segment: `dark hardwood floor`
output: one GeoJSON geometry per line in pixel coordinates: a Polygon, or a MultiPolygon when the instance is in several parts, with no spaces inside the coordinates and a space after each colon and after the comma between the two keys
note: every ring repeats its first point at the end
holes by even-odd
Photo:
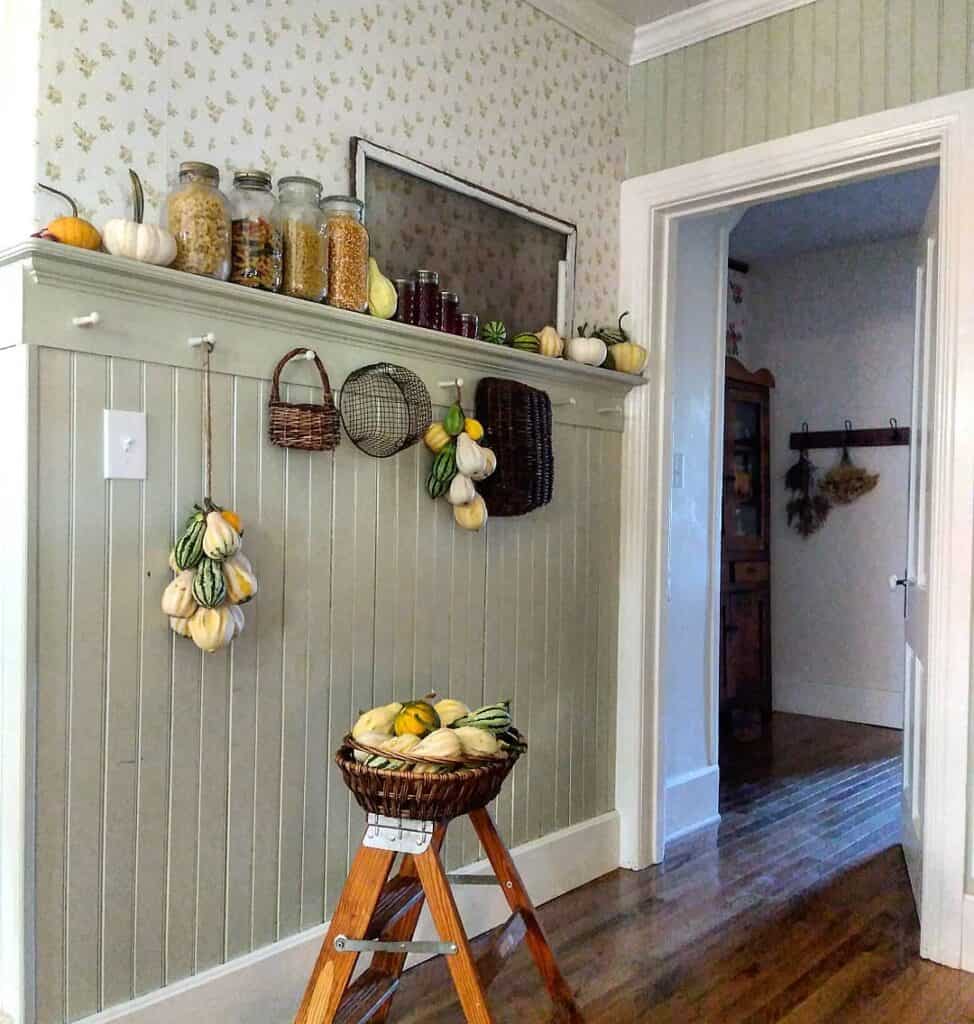
{"type": "MultiPolygon", "coordinates": [[[[761,757],[753,747],[730,751],[722,773],[722,823],[671,845],[665,864],[639,873],[616,871],[545,906],[540,914],[587,1024],[754,1024],[827,1022],[831,1024],[957,1024],[974,1021],[974,977],[930,964],[918,957],[918,926],[898,837],[901,735],[894,731],[788,715],[775,715],[773,744],[761,757]]],[[[463,1020],[443,962],[430,962],[406,974],[390,1019],[401,1024],[455,1024],[463,1020]]],[[[522,949],[493,984],[488,996],[498,1024],[552,1021],[553,1016],[526,952],[522,949]]]]}

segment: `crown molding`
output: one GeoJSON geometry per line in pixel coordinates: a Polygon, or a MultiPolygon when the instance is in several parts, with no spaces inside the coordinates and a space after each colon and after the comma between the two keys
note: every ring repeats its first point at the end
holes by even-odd
{"type": "Polygon", "coordinates": [[[635,27],[617,14],[593,0],[527,0],[532,6],[573,31],[619,61],[627,65],[631,63],[635,27]]]}
{"type": "Polygon", "coordinates": [[[814,0],[707,0],[699,5],[638,27],[635,31],[630,63],[635,65],[745,26],[814,2],[814,0]]]}

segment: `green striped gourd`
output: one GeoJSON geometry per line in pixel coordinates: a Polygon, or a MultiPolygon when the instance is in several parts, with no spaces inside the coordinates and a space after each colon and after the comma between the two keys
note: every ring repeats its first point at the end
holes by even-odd
{"type": "Polygon", "coordinates": [[[506,343],[507,337],[507,330],[505,325],[502,321],[496,320],[486,322],[481,329],[481,339],[489,343],[502,345],[506,343]]]}
{"type": "Polygon", "coordinates": [[[525,352],[536,353],[540,352],[540,342],[538,338],[535,334],[528,332],[523,332],[516,335],[511,343],[511,347],[525,352]]]}
{"type": "Polygon", "coordinates": [[[445,493],[457,472],[456,457],[456,445],[452,442],[447,445],[435,456],[426,485],[428,493],[432,499],[437,499],[445,493]]]}
{"type": "Polygon", "coordinates": [[[473,726],[496,733],[501,733],[510,728],[512,721],[510,711],[510,700],[500,702],[482,707],[455,721],[452,727],[457,728],[468,726],[473,726]]]}
{"type": "Polygon", "coordinates": [[[177,541],[172,554],[172,559],[179,571],[195,568],[200,562],[203,557],[203,541],[206,530],[206,519],[204,514],[198,512],[187,521],[186,529],[177,541]]]}
{"type": "Polygon", "coordinates": [[[193,585],[193,596],[199,605],[208,608],[214,608],[220,606],[225,600],[227,595],[226,584],[221,565],[212,559],[204,556],[197,569],[193,585]]]}

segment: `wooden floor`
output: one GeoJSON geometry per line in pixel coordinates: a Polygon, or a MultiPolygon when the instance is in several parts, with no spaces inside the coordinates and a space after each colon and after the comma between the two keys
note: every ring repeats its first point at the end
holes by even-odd
{"type": "MultiPolygon", "coordinates": [[[[625,1022],[738,1024],[827,1022],[831,1024],[957,1024],[974,1021],[974,978],[918,959],[918,927],[898,837],[900,767],[899,732],[780,714],[774,722],[774,743],[764,757],[734,756],[723,770],[721,825],[671,845],[664,865],[638,873],[617,871],[545,906],[541,916],[588,1024],[621,1024],[625,1022]]],[[[463,1020],[442,962],[429,962],[406,975],[390,1019],[400,1024],[456,1024],[463,1020]]],[[[488,996],[498,1024],[553,1020],[526,951],[520,951],[494,983],[488,996]]]]}

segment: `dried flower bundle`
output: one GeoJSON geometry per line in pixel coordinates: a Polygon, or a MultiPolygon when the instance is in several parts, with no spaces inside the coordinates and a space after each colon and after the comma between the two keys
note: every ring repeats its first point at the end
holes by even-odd
{"type": "Polygon", "coordinates": [[[875,488],[879,480],[879,473],[873,474],[853,463],[846,447],[843,452],[840,462],[827,473],[820,486],[820,490],[835,504],[848,505],[875,488]]]}

